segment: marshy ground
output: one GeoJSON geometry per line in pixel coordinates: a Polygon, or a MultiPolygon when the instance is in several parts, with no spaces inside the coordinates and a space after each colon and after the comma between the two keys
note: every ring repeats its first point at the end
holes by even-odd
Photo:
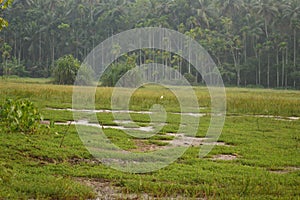
{"type": "MultiPolygon", "coordinates": [[[[0,198],[19,199],[27,199],[31,198],[42,199],[164,199],[172,198],[187,199],[299,199],[300,173],[300,91],[227,88],[227,115],[225,125],[222,134],[212,151],[204,159],[198,157],[201,144],[205,141],[205,135],[210,123],[210,98],[206,88],[202,87],[195,87],[201,111],[199,130],[193,139],[191,147],[176,162],[161,170],[146,174],[133,174],[120,172],[108,167],[94,158],[83,145],[73,123],[65,135],[67,122],[73,121],[72,104],[72,86],[59,86],[47,84],[44,79],[38,80],[18,80],[0,80],[0,102],[4,102],[5,98],[27,98],[34,102],[39,108],[44,117],[45,122],[50,121],[56,122],[50,130],[46,129],[35,135],[11,134],[1,131],[0,136],[0,198]],[[63,137],[63,142],[60,146],[63,137]]],[[[168,113],[167,120],[158,134],[148,139],[137,139],[124,133],[120,127],[128,129],[137,129],[128,118],[117,122],[110,111],[110,98],[113,88],[98,88],[96,94],[97,110],[104,110],[108,112],[96,112],[98,122],[93,121],[88,123],[104,126],[104,132],[111,141],[122,149],[134,152],[153,151],[164,148],[169,145],[184,145],[184,141],[192,138],[177,132],[180,115],[176,114],[178,105],[175,97],[167,90],[159,89],[155,86],[148,86],[138,90],[133,97],[131,119],[145,131],[151,127],[148,109],[155,103],[162,103],[168,113]]]]}

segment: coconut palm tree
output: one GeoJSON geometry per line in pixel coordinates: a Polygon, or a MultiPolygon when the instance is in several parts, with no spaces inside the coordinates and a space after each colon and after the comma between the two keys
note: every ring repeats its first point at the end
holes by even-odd
{"type": "MultiPolygon", "coordinates": [[[[300,28],[300,8],[299,1],[293,0],[294,1],[285,2],[285,6],[286,5],[283,10],[283,18],[288,20],[290,26],[293,31],[293,64],[294,70],[296,70],[297,54],[297,35],[298,31],[300,28]]],[[[294,87],[296,86],[296,82],[294,79],[294,87]]]]}
{"type": "Polygon", "coordinates": [[[262,19],[264,19],[264,29],[266,37],[269,38],[269,27],[272,22],[272,19],[279,15],[278,7],[276,4],[273,0],[257,0],[257,1],[253,7],[253,8],[262,19]]]}

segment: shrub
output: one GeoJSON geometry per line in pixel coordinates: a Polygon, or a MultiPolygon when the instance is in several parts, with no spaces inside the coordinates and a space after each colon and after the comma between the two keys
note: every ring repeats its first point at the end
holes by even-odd
{"type": "Polygon", "coordinates": [[[54,83],[62,85],[70,85],[74,84],[75,80],[77,85],[93,85],[94,81],[94,72],[92,68],[86,65],[81,66],[79,60],[75,58],[71,55],[67,55],[65,56],[60,58],[56,61],[54,70],[53,71],[54,83]],[[80,76],[76,76],[78,75],[78,72],[80,76]],[[80,69],[80,74],[79,72],[80,69]]]}
{"type": "Polygon", "coordinates": [[[0,74],[4,76],[10,76],[15,75],[21,77],[27,77],[29,76],[29,72],[28,72],[23,64],[18,62],[17,58],[13,57],[12,59],[8,60],[4,63],[3,62],[0,66],[1,71],[0,74]]]}
{"type": "Polygon", "coordinates": [[[185,73],[184,76],[186,79],[190,84],[194,84],[196,81],[196,77],[193,75],[189,73],[185,73]]]}
{"type": "Polygon", "coordinates": [[[102,76],[100,82],[101,80],[101,85],[104,86],[112,87],[116,85],[116,84],[123,75],[126,74],[127,71],[133,68],[133,66],[125,63],[115,63],[110,66],[110,67],[106,69],[102,76]]]}
{"type": "Polygon", "coordinates": [[[80,62],[71,55],[67,55],[65,56],[60,58],[56,61],[55,66],[53,72],[54,82],[57,84],[65,85],[69,85],[74,84],[75,79],[78,71],[80,67],[80,62]]]}
{"type": "Polygon", "coordinates": [[[20,132],[26,134],[31,134],[36,132],[40,126],[40,122],[42,119],[42,117],[38,110],[31,101],[27,100],[14,100],[8,99],[0,108],[0,123],[2,128],[4,128],[4,131],[11,132],[9,133],[20,132]]]}

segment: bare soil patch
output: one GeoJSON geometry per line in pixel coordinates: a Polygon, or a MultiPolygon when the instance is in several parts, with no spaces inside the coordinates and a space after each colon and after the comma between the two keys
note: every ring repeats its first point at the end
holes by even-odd
{"type": "Polygon", "coordinates": [[[96,195],[96,200],[129,200],[148,199],[153,199],[146,194],[127,194],[123,192],[121,188],[113,185],[110,181],[103,179],[97,179],[79,178],[75,178],[75,180],[81,183],[90,187],[95,191],[96,195]]]}

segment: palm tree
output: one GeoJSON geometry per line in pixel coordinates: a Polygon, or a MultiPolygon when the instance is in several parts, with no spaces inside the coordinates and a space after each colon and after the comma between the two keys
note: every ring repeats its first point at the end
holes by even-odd
{"type": "Polygon", "coordinates": [[[3,75],[9,75],[9,69],[7,67],[7,62],[9,58],[10,60],[11,56],[12,47],[6,43],[4,43],[0,50],[2,53],[2,58],[4,62],[3,71],[3,75]]]}
{"type": "MultiPolygon", "coordinates": [[[[300,30],[300,6],[298,1],[294,0],[292,1],[287,3],[286,1],[285,5],[286,5],[283,10],[283,18],[289,20],[289,24],[293,31],[293,48],[294,46],[293,53],[293,64],[294,70],[296,70],[297,52],[297,32],[299,28],[300,30]]],[[[294,87],[296,86],[296,82],[294,79],[294,87]]]]}
{"type": "Polygon", "coordinates": [[[282,54],[282,80],[281,84],[282,82],[282,87],[284,87],[285,81],[285,67],[286,61],[285,56],[287,56],[286,53],[286,51],[288,44],[287,42],[281,42],[279,45],[280,50],[282,54]]]}
{"type": "Polygon", "coordinates": [[[263,45],[259,43],[257,43],[255,49],[256,49],[256,53],[258,60],[258,77],[257,81],[258,80],[257,84],[260,85],[261,85],[261,56],[263,45]]]}
{"type": "Polygon", "coordinates": [[[264,44],[264,49],[267,55],[267,85],[269,89],[270,86],[270,51],[273,45],[271,41],[269,40],[267,40],[264,44]]]}
{"type": "Polygon", "coordinates": [[[212,20],[212,19],[216,17],[216,10],[214,6],[210,0],[200,0],[196,1],[193,1],[194,4],[191,6],[193,10],[191,11],[194,13],[193,15],[197,16],[196,20],[200,26],[201,24],[202,26],[207,28],[210,29],[210,23],[212,20]]]}
{"type": "Polygon", "coordinates": [[[278,12],[278,7],[274,2],[273,0],[258,0],[255,4],[253,8],[257,13],[260,17],[264,19],[264,29],[267,39],[269,38],[269,26],[271,23],[273,18],[277,16],[278,16],[279,10],[278,12]]]}
{"type": "Polygon", "coordinates": [[[218,7],[221,9],[221,16],[232,17],[233,17],[239,14],[241,10],[243,10],[245,7],[244,1],[242,0],[224,0],[222,1],[218,1],[217,3],[218,7]]]}

